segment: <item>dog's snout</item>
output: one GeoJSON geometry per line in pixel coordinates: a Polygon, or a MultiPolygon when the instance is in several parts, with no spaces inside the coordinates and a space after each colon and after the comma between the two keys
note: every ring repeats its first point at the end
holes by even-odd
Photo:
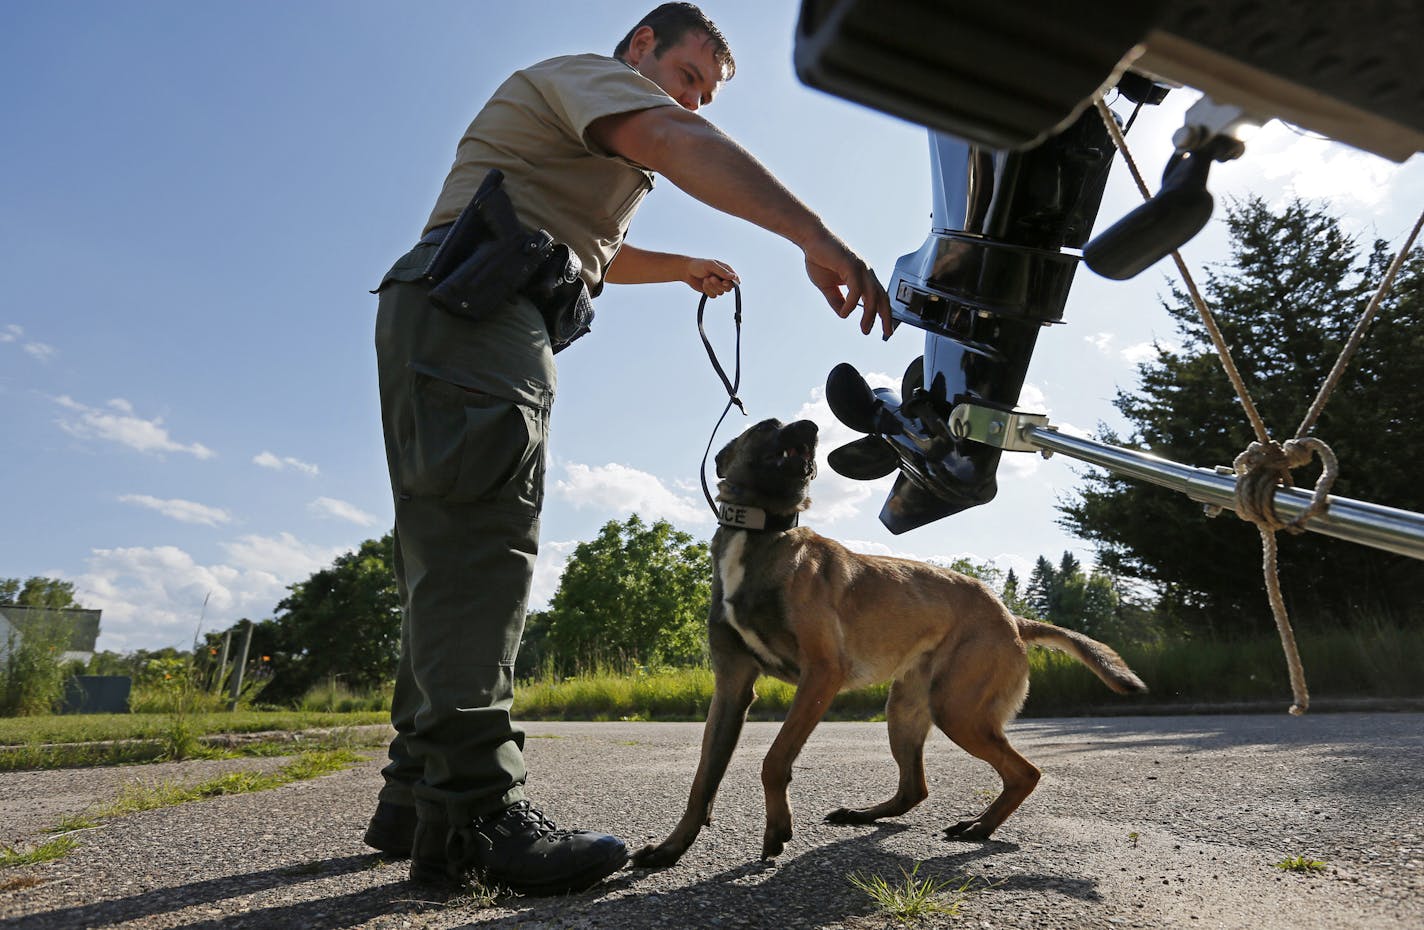
{"type": "Polygon", "coordinates": [[[787,425],[781,431],[781,439],[783,443],[789,446],[814,448],[817,440],[818,426],[814,421],[802,420],[787,425]]]}

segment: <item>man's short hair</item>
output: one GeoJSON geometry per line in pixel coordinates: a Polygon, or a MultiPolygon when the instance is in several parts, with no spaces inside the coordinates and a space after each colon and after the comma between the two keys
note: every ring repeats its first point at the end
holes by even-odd
{"type": "Polygon", "coordinates": [[[705,32],[711,39],[715,60],[722,69],[721,80],[726,81],[732,78],[735,72],[735,63],[725,38],[718,28],[693,2],[666,2],[654,9],[633,27],[614,50],[614,57],[623,58],[629,49],[633,35],[640,27],[647,26],[652,29],[657,39],[654,52],[659,58],[670,48],[678,44],[689,32],[705,32]]]}

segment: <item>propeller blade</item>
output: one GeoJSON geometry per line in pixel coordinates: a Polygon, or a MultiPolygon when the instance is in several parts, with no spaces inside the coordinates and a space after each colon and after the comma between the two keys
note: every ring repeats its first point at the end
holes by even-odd
{"type": "Polygon", "coordinates": [[[890,474],[899,467],[899,457],[886,441],[876,436],[867,436],[833,450],[828,454],[827,461],[831,468],[842,476],[857,480],[874,480],[890,474]]]}
{"type": "Polygon", "coordinates": [[[832,411],[841,422],[852,429],[867,434],[877,432],[875,416],[878,400],[875,394],[857,370],[848,363],[841,363],[832,369],[827,379],[826,390],[827,401],[832,411]]]}

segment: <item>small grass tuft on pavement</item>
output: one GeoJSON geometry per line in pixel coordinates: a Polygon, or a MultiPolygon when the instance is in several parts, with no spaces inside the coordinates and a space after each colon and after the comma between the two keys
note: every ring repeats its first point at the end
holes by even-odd
{"type": "Polygon", "coordinates": [[[1275,867],[1283,871],[1298,872],[1317,872],[1326,870],[1326,862],[1313,859],[1298,855],[1286,858],[1274,864],[1275,867]]]}
{"type": "Polygon", "coordinates": [[[917,862],[911,870],[901,869],[901,880],[893,884],[881,876],[853,873],[846,877],[852,885],[867,894],[886,915],[897,922],[904,924],[934,915],[955,916],[968,896],[976,879],[969,877],[956,886],[954,879],[918,878],[918,872],[922,864],[917,862]]]}
{"type": "Polygon", "coordinates": [[[72,836],[66,835],[53,838],[29,850],[21,851],[7,846],[0,851],[0,869],[34,864],[54,860],[65,856],[77,846],[77,842],[72,836]]]}

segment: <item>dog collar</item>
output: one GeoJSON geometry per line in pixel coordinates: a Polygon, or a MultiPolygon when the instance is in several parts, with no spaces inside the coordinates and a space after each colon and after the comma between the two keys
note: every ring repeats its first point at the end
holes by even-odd
{"type": "Polygon", "coordinates": [[[719,524],[735,529],[781,531],[797,526],[799,522],[799,514],[794,512],[787,514],[772,514],[760,508],[723,502],[719,502],[717,513],[719,524]]]}

